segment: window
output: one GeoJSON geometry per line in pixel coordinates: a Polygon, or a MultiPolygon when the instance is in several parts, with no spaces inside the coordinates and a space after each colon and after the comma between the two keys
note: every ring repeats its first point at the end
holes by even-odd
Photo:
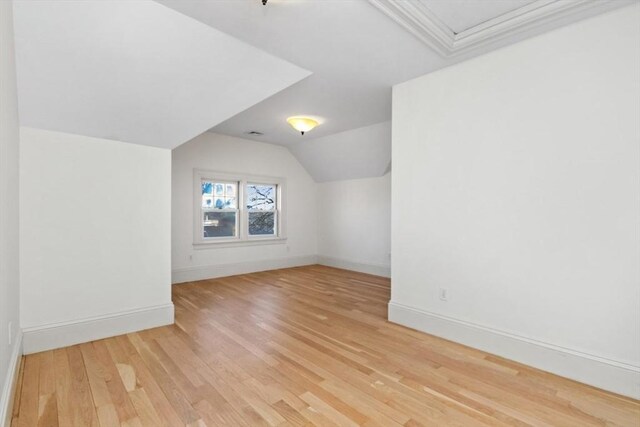
{"type": "Polygon", "coordinates": [[[247,198],[248,226],[248,232],[250,236],[269,235],[277,235],[277,211],[276,207],[277,201],[277,186],[266,184],[255,184],[249,183],[247,186],[247,198]]]}
{"type": "Polygon", "coordinates": [[[238,182],[217,182],[203,178],[201,181],[202,205],[202,238],[237,237],[238,211],[237,194],[238,182]]]}
{"type": "Polygon", "coordinates": [[[284,231],[283,208],[284,180],[280,178],[230,175],[230,174],[195,170],[194,175],[195,207],[194,226],[194,244],[203,245],[227,243],[232,244],[242,243],[249,244],[267,243],[285,239],[284,231]]]}

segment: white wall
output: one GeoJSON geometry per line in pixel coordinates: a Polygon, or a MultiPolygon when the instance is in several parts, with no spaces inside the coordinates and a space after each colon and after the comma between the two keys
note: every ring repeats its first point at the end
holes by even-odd
{"type": "Polygon", "coordinates": [[[391,176],[388,174],[381,177],[337,181],[318,184],[318,249],[319,263],[389,277],[390,273],[391,176]]]}
{"type": "Polygon", "coordinates": [[[0,425],[5,423],[10,403],[9,396],[20,351],[19,322],[19,246],[18,229],[19,220],[18,202],[19,178],[18,174],[19,158],[19,134],[16,77],[13,32],[12,1],[0,1],[0,8],[0,388],[0,425]],[[9,338],[9,328],[11,328],[12,343],[9,338]]]}
{"type": "Polygon", "coordinates": [[[93,339],[173,322],[170,283],[170,203],[171,157],[170,150],[22,127],[21,132],[20,167],[20,211],[21,322],[25,332],[24,339],[25,353],[93,339]]]}
{"type": "Polygon", "coordinates": [[[285,147],[257,142],[207,132],[172,151],[172,257],[173,279],[174,283],[255,271],[316,263],[317,239],[315,224],[317,220],[315,182],[285,147]],[[249,246],[201,248],[196,249],[193,245],[193,169],[265,176],[282,177],[286,179],[286,192],[287,240],[283,243],[249,246]]]}
{"type": "Polygon", "coordinates": [[[433,73],[394,87],[393,101],[392,298],[390,319],[601,387],[640,398],[640,25],[640,3],[598,16],[433,73]],[[448,301],[439,300],[439,288],[448,289],[448,301]]]}

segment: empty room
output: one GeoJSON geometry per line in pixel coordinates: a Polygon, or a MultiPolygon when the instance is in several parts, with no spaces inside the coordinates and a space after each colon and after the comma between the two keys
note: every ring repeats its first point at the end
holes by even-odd
{"type": "Polygon", "coordinates": [[[0,427],[425,426],[576,426],[640,427],[640,0],[0,0],[0,427]]]}

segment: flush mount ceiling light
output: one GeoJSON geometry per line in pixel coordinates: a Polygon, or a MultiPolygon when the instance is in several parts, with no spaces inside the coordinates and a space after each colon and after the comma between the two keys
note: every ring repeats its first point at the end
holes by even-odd
{"type": "Polygon", "coordinates": [[[287,121],[295,130],[299,131],[303,136],[307,132],[318,126],[319,122],[316,120],[308,117],[300,116],[287,117],[287,121]]]}

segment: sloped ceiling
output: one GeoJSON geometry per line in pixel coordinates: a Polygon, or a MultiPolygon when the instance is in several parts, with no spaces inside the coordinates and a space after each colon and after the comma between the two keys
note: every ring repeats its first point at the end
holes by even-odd
{"type": "Polygon", "coordinates": [[[291,151],[312,176],[316,182],[320,182],[381,176],[387,172],[391,159],[391,121],[355,129],[307,141],[303,144],[290,147],[291,151]]]}
{"type": "MultiPolygon", "coordinates": [[[[390,152],[391,139],[383,124],[391,119],[391,89],[393,85],[589,16],[617,6],[614,2],[600,2],[592,8],[564,14],[560,17],[549,14],[524,30],[508,31],[450,57],[425,42],[420,31],[416,31],[392,11],[398,8],[430,9],[429,16],[438,15],[451,39],[460,29],[471,30],[493,18],[508,15],[521,8],[556,3],[569,3],[565,0],[343,0],[332,1],[310,0],[269,0],[266,6],[261,6],[259,0],[156,0],[163,4],[268,52],[312,71],[313,75],[214,127],[213,132],[287,146],[317,180],[324,181],[382,175],[386,166],[378,173],[377,155],[383,142],[390,152]],[[290,128],[286,121],[287,116],[307,114],[324,118],[324,124],[303,136],[290,128]],[[249,131],[259,131],[264,135],[245,135],[249,131]],[[391,14],[386,6],[392,5],[391,14]]],[[[419,27],[422,22],[411,22],[419,27]]],[[[570,0],[581,3],[587,0],[570,0]]]]}
{"type": "Polygon", "coordinates": [[[166,148],[173,148],[311,74],[306,70],[240,41],[222,32],[153,1],[89,1],[77,0],[55,1],[18,1],[14,3],[20,117],[21,125],[166,148]]]}
{"type": "Polygon", "coordinates": [[[312,76],[271,97],[213,128],[213,132],[291,147],[307,143],[309,139],[321,137],[390,120],[391,116],[391,86],[448,64],[445,60],[365,0],[269,0],[266,6],[262,6],[260,0],[158,0],[163,4],[241,40],[313,72],[312,76]],[[310,115],[322,117],[325,123],[303,137],[286,123],[286,118],[295,115],[310,115]],[[248,136],[244,133],[253,130],[265,133],[262,137],[248,136]]]}
{"type": "Polygon", "coordinates": [[[269,0],[265,7],[257,0],[15,0],[16,42],[21,123],[29,126],[169,148],[174,148],[208,129],[218,133],[287,146],[318,182],[383,175],[389,164],[390,150],[391,86],[463,60],[625,4],[632,0],[601,1],[581,0],[322,0],[269,0]],[[324,123],[303,137],[286,123],[287,116],[307,114],[323,118],[324,123]],[[432,41],[444,30],[444,46],[456,50],[450,57],[432,41]],[[531,18],[528,26],[512,25],[525,17],[531,18]],[[468,41],[485,33],[482,44],[468,41]],[[263,136],[245,135],[248,131],[263,132],[263,136]]]}

